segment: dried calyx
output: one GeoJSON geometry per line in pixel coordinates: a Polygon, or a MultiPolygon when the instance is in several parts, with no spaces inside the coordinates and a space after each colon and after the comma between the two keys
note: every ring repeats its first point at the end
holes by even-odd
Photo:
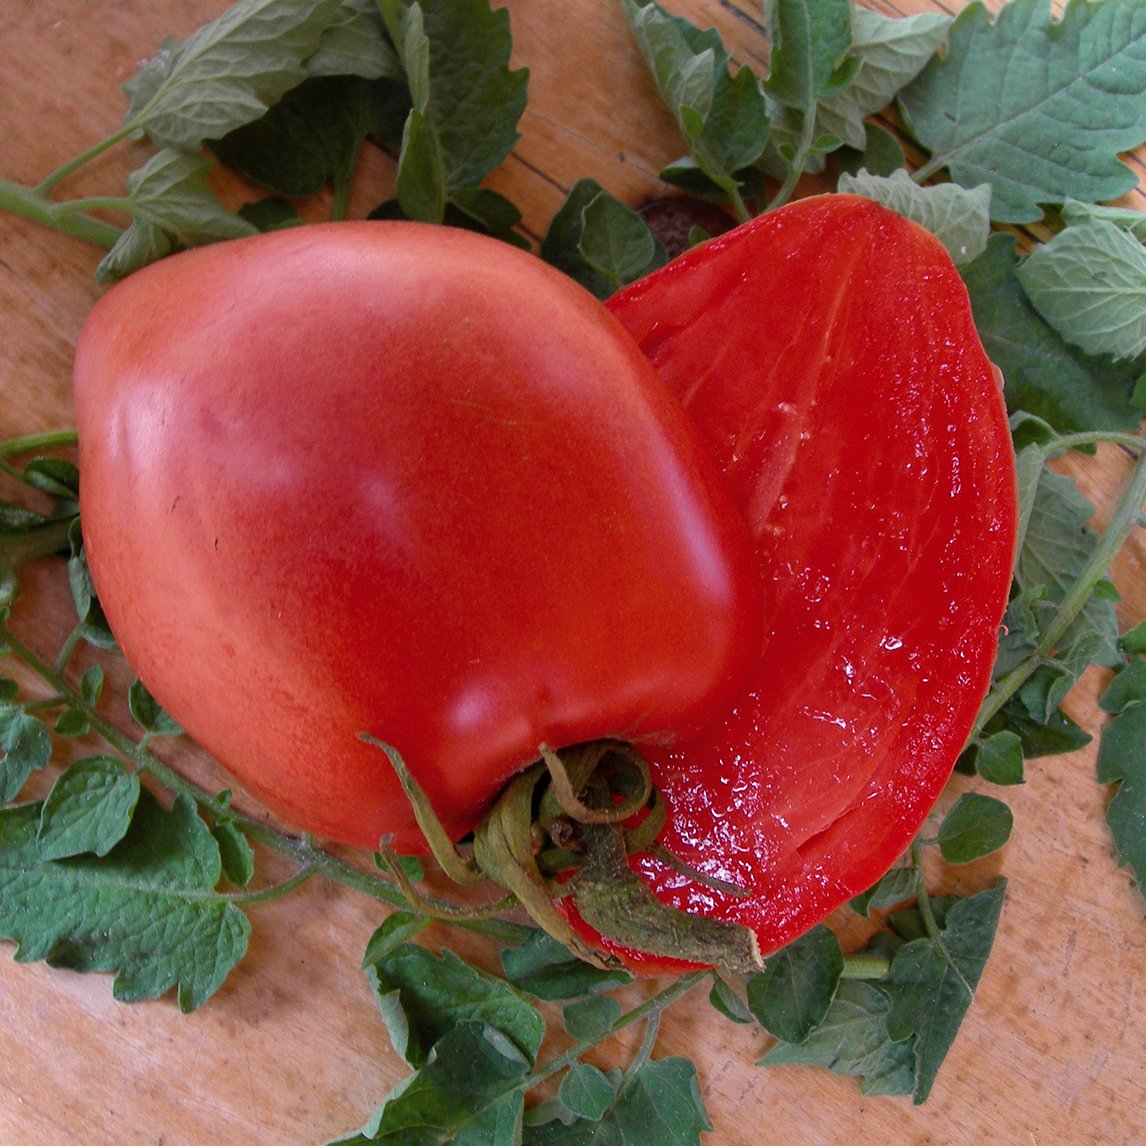
{"type": "MultiPolygon", "coordinates": [[[[628,744],[604,740],[555,751],[542,744],[538,761],[512,779],[474,831],[471,848],[454,845],[399,753],[390,745],[368,738],[386,753],[410,802],[429,849],[443,871],[459,884],[495,883],[509,894],[477,912],[484,914],[519,905],[537,924],[579,957],[598,966],[617,967],[617,958],[586,943],[557,904],[568,896],[581,919],[612,944],[659,958],[736,971],[758,970],[762,964],[754,932],[739,924],[693,915],[661,902],[630,865],[629,856],[648,851],[679,868],[684,865],[657,843],[667,812],[643,758],[628,744]]],[[[426,903],[402,875],[402,867],[382,843],[382,860],[400,881],[415,910],[426,910],[426,903]]],[[[714,884],[725,894],[748,894],[744,890],[688,869],[691,878],[714,884]]]]}

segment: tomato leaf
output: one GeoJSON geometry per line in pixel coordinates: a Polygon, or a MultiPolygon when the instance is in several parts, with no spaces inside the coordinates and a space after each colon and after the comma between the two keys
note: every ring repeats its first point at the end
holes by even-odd
{"type": "Polygon", "coordinates": [[[121,1001],[158,997],[175,986],[182,1011],[194,1010],[211,996],[246,950],[250,922],[236,906],[211,894],[222,874],[218,848],[189,798],[178,796],[170,812],[143,790],[127,835],[103,858],[88,856],[57,860],[43,858],[37,836],[42,810],[39,804],[22,805],[0,812],[0,936],[16,941],[18,961],[40,960],[79,971],[116,971],[112,993],[121,1001]]]}
{"type": "Polygon", "coordinates": [[[202,156],[184,154],[164,148],[128,177],[128,208],[133,214],[133,222],[100,263],[96,276],[104,282],[123,277],[146,263],[175,249],[254,234],[257,228],[240,216],[225,209],[211,191],[207,183],[209,164],[202,156]]]}
{"type": "Polygon", "coordinates": [[[859,60],[849,56],[852,48],[852,6],[840,0],[770,0],[765,6],[766,20],[772,39],[769,76],[765,84],[766,90],[776,102],[813,115],[818,101],[838,95],[854,80],[859,67],[859,60]]]}
{"type": "Polygon", "coordinates": [[[140,793],[138,776],[127,771],[120,760],[106,756],[95,756],[76,761],[58,777],[42,807],[37,835],[40,857],[46,860],[56,860],[89,852],[104,857],[127,833],[140,793]]]}
{"type": "Polygon", "coordinates": [[[893,867],[869,890],[852,899],[850,906],[861,915],[867,915],[874,910],[885,910],[914,898],[916,893],[916,879],[914,869],[910,867],[893,867]]]}
{"type": "Polygon", "coordinates": [[[749,1009],[768,1032],[787,1042],[800,1043],[824,1020],[832,1001],[844,967],[843,956],[838,939],[825,925],[818,926],[769,957],[764,971],[750,976],[746,984],[749,1009]]]}
{"type": "Polygon", "coordinates": [[[1019,279],[1038,312],[1065,340],[1092,355],[1112,354],[1115,358],[1135,358],[1146,352],[1146,249],[1130,234],[1109,221],[1099,220],[1068,227],[1035,249],[1018,266],[1019,279]]]}
{"type": "Polygon", "coordinates": [[[0,705],[0,803],[8,803],[16,799],[31,773],[46,766],[51,759],[52,751],[51,739],[44,724],[21,705],[6,701],[0,705]]]}
{"type": "Polygon", "coordinates": [[[621,1012],[620,1005],[610,995],[594,995],[578,999],[566,1004],[562,1011],[565,1028],[570,1035],[580,1041],[595,1041],[603,1036],[620,1016],[621,1012]]]}
{"type": "Polygon", "coordinates": [[[144,132],[158,145],[187,153],[195,152],[204,140],[221,138],[235,128],[261,117],[284,93],[307,77],[304,62],[320,48],[323,35],[343,0],[317,0],[305,5],[291,0],[239,0],[214,20],[204,25],[182,42],[166,39],[157,53],[124,85],[130,101],[125,123],[131,132],[144,132]]]}
{"type": "Polygon", "coordinates": [[[915,1103],[922,1103],[929,1094],[939,1068],[952,1043],[972,1000],[992,945],[1005,896],[1005,881],[999,880],[994,887],[954,903],[946,913],[945,925],[937,938],[920,938],[907,943],[895,954],[886,984],[892,1001],[886,1024],[890,1038],[898,1042],[914,1036],[915,1069],[912,1092],[915,1103]]]}
{"type": "Polygon", "coordinates": [[[990,189],[987,184],[971,190],[953,184],[943,184],[927,187],[920,186],[901,168],[885,178],[862,171],[854,175],[844,174],[839,180],[838,191],[864,195],[919,223],[941,239],[957,266],[970,262],[986,249],[990,225],[989,213],[990,189]]]}
{"type": "Polygon", "coordinates": [[[1001,731],[984,739],[978,746],[974,764],[975,771],[986,781],[999,785],[1012,785],[1024,782],[1024,758],[1021,739],[1015,732],[1001,731]]]}
{"type": "Polygon", "coordinates": [[[233,886],[246,889],[254,875],[255,863],[254,851],[247,836],[235,822],[226,818],[218,818],[211,828],[212,835],[219,848],[223,875],[233,886]]]}
{"type": "Polygon", "coordinates": [[[854,79],[842,92],[818,102],[816,134],[836,135],[846,146],[859,149],[866,146],[866,118],[888,106],[898,92],[920,72],[943,43],[952,20],[939,12],[921,12],[912,16],[891,18],[857,5],[852,9],[852,38],[850,52],[860,62],[854,79]]]}
{"type": "Polygon", "coordinates": [[[1009,807],[1000,800],[974,792],[963,793],[942,821],[938,835],[938,842],[942,856],[947,863],[958,864],[970,863],[1001,848],[1009,839],[1013,824],[1013,816],[1009,807]]]}
{"type": "Polygon", "coordinates": [[[1071,225],[1100,221],[1112,223],[1136,238],[1142,243],[1146,243],[1146,212],[1128,207],[1124,208],[1083,203],[1073,200],[1067,200],[1062,207],[1062,216],[1065,223],[1071,225]]]}
{"type": "Polygon", "coordinates": [[[993,20],[983,3],[972,3],[960,12],[951,27],[947,47],[899,97],[917,140],[932,153],[924,173],[947,169],[954,180],[969,188],[988,181],[993,187],[992,210],[995,221],[1021,223],[1041,219],[1041,204],[1061,203],[1068,197],[1091,202],[1113,200],[1135,186],[1137,177],[1117,155],[1146,141],[1146,8],[1109,0],[1071,0],[1055,22],[1049,0],[1010,0],[993,20]]]}
{"type": "Polygon", "coordinates": [[[525,1146],[699,1146],[701,1134],[712,1129],[700,1092],[693,1063],[681,1057],[643,1062],[639,1069],[628,1074],[617,1092],[614,1102],[600,1118],[580,1118],[570,1124],[555,1119],[541,1125],[527,1126],[523,1141],[525,1146]]]}
{"type": "Polygon", "coordinates": [[[505,948],[501,955],[502,968],[510,983],[540,999],[553,1001],[572,998],[609,990],[630,983],[633,977],[621,970],[604,970],[577,959],[562,945],[538,929],[520,946],[505,948]]]}
{"type": "Polygon", "coordinates": [[[586,1063],[575,1062],[561,1080],[558,1096],[564,1107],[577,1118],[588,1121],[599,1121],[605,1116],[617,1095],[617,1082],[596,1067],[586,1063]]]}
{"type": "Polygon", "coordinates": [[[891,1007],[889,996],[877,985],[865,981],[845,980],[840,983],[827,1014],[801,1043],[780,1042],[759,1060],[758,1065],[769,1067],[794,1064],[819,1066],[838,1074],[862,1079],[860,1090],[863,1095],[902,1095],[911,1093],[914,1083],[914,1056],[912,1040],[892,1041],[887,1031],[887,1020],[891,1007]]]}
{"type": "Polygon", "coordinates": [[[528,71],[508,68],[512,45],[506,9],[492,10],[487,0],[457,0],[425,6],[403,0],[381,0],[380,9],[406,74],[413,106],[404,129],[398,174],[398,200],[408,217],[433,222],[443,221],[447,192],[476,185],[508,155],[518,140],[517,124],[525,105],[528,71]]]}
{"type": "Polygon", "coordinates": [[[993,362],[1001,369],[1009,408],[1038,416],[1061,432],[1136,428],[1141,415],[1130,400],[1140,372],[1130,363],[1115,364],[1108,359],[1093,358],[1068,345],[1035,310],[1017,277],[1013,236],[1002,234],[993,236],[985,253],[962,270],[969,291],[977,328],[993,362]]]}
{"type": "Polygon", "coordinates": [[[154,736],[179,736],[182,731],[178,725],[162,708],[138,678],[129,686],[128,695],[129,710],[133,718],[140,727],[154,736]]]}
{"type": "MultiPolygon", "coordinates": [[[[1045,586],[1049,603],[1058,604],[1072,587],[1094,550],[1098,537],[1087,525],[1095,508],[1081,493],[1070,477],[1044,469],[1040,476],[1015,569],[1015,581],[1021,591],[1030,591],[1036,587],[1045,586]]],[[[1068,649],[1086,640],[1087,657],[1083,659],[1113,667],[1120,663],[1117,620],[1112,602],[1092,596],[1076,623],[1064,638],[1061,648],[1068,649]]]]}
{"type": "Polygon", "coordinates": [[[689,150],[689,163],[666,169],[663,176],[673,181],[673,172],[692,166],[726,194],[733,194],[742,184],[741,172],[759,157],[767,138],[769,115],[765,98],[755,75],[746,67],[730,72],[730,57],[715,29],[701,30],[682,18],[672,15],[657,3],[638,4],[635,0],[623,0],[635,41],[668,108],[672,113],[689,150]]]}
{"type": "Polygon", "coordinates": [[[409,105],[404,88],[388,82],[372,82],[353,76],[322,76],[311,79],[286,94],[265,116],[232,132],[210,145],[219,159],[259,185],[287,198],[302,198],[318,192],[330,181],[339,195],[345,195],[356,170],[363,141],[374,132],[391,135],[395,104],[403,117],[409,105]]]}
{"type": "Polygon", "coordinates": [[[401,82],[404,74],[396,52],[386,35],[377,4],[372,0],[343,0],[322,31],[317,50],[305,59],[304,68],[309,76],[358,77],[369,80],[385,78],[401,82]]]}
{"type": "Polygon", "coordinates": [[[619,283],[632,281],[667,261],[664,249],[653,237],[642,217],[606,191],[594,179],[582,178],[574,184],[562,205],[553,217],[540,249],[541,257],[574,279],[599,298],[605,299],[616,290],[619,283]],[[618,250],[622,258],[611,258],[609,253],[618,250]]]}
{"type": "Polygon", "coordinates": [[[1101,698],[1102,707],[1115,715],[1103,732],[1099,749],[1097,778],[1100,783],[1114,785],[1114,793],[1107,807],[1106,818],[1114,840],[1119,862],[1131,870],[1141,892],[1146,886],[1146,756],[1142,753],[1146,740],[1146,660],[1136,659],[1113,679],[1101,698]]]}
{"type": "Polygon", "coordinates": [[[530,1062],[535,1057],[544,1033],[544,1019],[511,985],[470,965],[446,949],[438,956],[422,947],[406,943],[374,959],[366,969],[396,1050],[414,1067],[425,1067],[435,1043],[464,1023],[480,1022],[504,1034],[530,1062]]]}
{"type": "Polygon", "coordinates": [[[401,1081],[360,1133],[337,1141],[330,1146],[351,1146],[359,1143],[378,1142],[417,1146],[453,1143],[499,1146],[515,1141],[506,1135],[506,1123],[511,1129],[519,1125],[522,1102],[520,1091],[530,1065],[512,1041],[495,1028],[476,1021],[466,1021],[446,1032],[430,1051],[424,1065],[412,1076],[401,1081]]]}

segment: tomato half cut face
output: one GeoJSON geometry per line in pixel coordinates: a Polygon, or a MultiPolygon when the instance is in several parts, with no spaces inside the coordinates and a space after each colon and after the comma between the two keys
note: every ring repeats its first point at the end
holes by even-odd
{"type": "Polygon", "coordinates": [[[740,515],[701,436],[615,318],[578,286],[524,251],[462,231],[404,223],[365,222],[310,226],[179,254],[134,274],[100,300],[83,329],[74,369],[84,538],[101,603],[131,665],[173,718],[291,826],[346,843],[374,848],[385,835],[401,850],[421,849],[421,837],[386,756],[359,736],[368,732],[398,749],[455,836],[467,830],[510,775],[532,760],[543,742],[555,747],[601,737],[664,745],[704,727],[726,709],[760,653],[759,597],[755,561],[740,515]]]}
{"type": "Polygon", "coordinates": [[[948,779],[987,690],[1010,580],[1017,517],[1012,445],[1000,387],[976,333],[962,281],[940,243],[919,227],[867,200],[834,194],[797,202],[703,245],[615,296],[608,304],[685,406],[712,448],[749,526],[765,595],[761,658],[748,684],[713,727],[685,743],[650,750],[649,763],[670,810],[662,842],[690,867],[751,892],[736,898],[643,855],[634,863],[662,900],[687,911],[733,920],[753,928],[764,952],[782,946],[874,882],[905,851],[948,779]]]}

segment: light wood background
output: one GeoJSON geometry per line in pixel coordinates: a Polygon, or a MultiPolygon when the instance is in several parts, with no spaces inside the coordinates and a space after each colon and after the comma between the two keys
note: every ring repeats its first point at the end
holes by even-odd
{"type": "MultiPolygon", "coordinates": [[[[1092,749],[1030,764],[1028,784],[1008,794],[1017,819],[1013,840],[1001,855],[957,873],[959,890],[976,890],[1003,870],[1011,884],[997,946],[969,1018],[927,1104],[861,1096],[854,1082],[808,1068],[757,1069],[767,1036],[727,1024],[700,999],[672,1010],[657,1053],[694,1056],[718,1144],[842,1142],[1043,1146],[1146,1143],[1146,927],[1143,905],[1126,872],[1116,868],[1102,812],[1108,794],[1095,783],[1092,749]]],[[[0,949],[0,1142],[8,1146],[201,1146],[307,1146],[355,1129],[406,1070],[391,1049],[357,962],[381,910],[350,893],[315,882],[288,900],[256,908],[250,953],[217,996],[200,1012],[183,1017],[171,999],[123,1007],[111,999],[109,976],[84,976],[13,962],[11,944],[0,949]]],[[[510,0],[518,63],[530,66],[532,78],[521,146],[491,182],[524,207],[528,231],[539,237],[573,180],[587,173],[635,205],[661,191],[655,174],[681,147],[631,44],[617,0],[510,0]]],[[[167,33],[181,38],[224,7],[222,0],[2,0],[0,21],[0,175],[31,183],[119,125],[124,106],[119,87],[167,33]]],[[[5,437],[70,425],[70,360],[77,329],[98,293],[92,274],[99,254],[82,243],[0,216],[0,434],[5,437]]],[[[765,68],[759,6],[746,0],[675,0],[672,10],[720,29],[738,61],[765,68]]],[[[68,603],[59,577],[44,567],[30,574],[19,614],[25,635],[52,649],[67,626],[68,603]]],[[[128,144],[68,183],[68,194],[117,193],[142,154],[128,144]]],[[[1146,616],[1146,553],[1140,536],[1117,564],[1127,623],[1146,616]]],[[[1076,467],[1093,499],[1106,502],[1128,467],[1124,455],[1109,450],[1076,467]]],[[[358,201],[369,206],[382,197],[391,169],[379,156],[364,165],[358,201]]],[[[1098,674],[1090,674],[1070,704],[1075,719],[1095,728],[1098,674]]],[[[208,783],[226,783],[210,762],[185,747],[175,760],[208,783]]],[[[632,1039],[607,1050],[620,1062],[632,1039]]],[[[489,962],[491,954],[467,943],[466,950],[489,962]]],[[[127,679],[111,662],[112,683],[127,679]]]]}

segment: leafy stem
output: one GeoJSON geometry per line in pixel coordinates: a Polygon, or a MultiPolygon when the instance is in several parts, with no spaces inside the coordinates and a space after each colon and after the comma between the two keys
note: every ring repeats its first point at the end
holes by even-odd
{"type": "Polygon", "coordinates": [[[933,910],[927,890],[923,869],[922,856],[922,842],[918,839],[913,842],[911,849],[911,856],[914,873],[915,897],[922,922],[929,938],[934,941],[940,939],[941,931],[933,910]]]}
{"type": "MultiPolygon", "coordinates": [[[[82,712],[90,728],[137,771],[148,774],[174,794],[187,796],[203,809],[218,814],[225,811],[219,799],[181,775],[112,723],[68,681],[60,670],[51,665],[5,625],[0,625],[0,642],[43,682],[63,706],[82,712]]],[[[411,907],[399,886],[316,846],[310,838],[289,835],[256,818],[238,812],[228,805],[225,809],[226,818],[254,840],[295,863],[300,883],[315,875],[398,908],[411,907]]],[[[505,942],[522,942],[532,929],[503,919],[456,919],[456,925],[505,942]]],[[[244,893],[243,903],[251,902],[251,893],[244,893]]],[[[429,899],[431,906],[446,906],[429,899]]]]}
{"type": "Polygon", "coordinates": [[[122,200],[78,200],[70,202],[55,202],[41,191],[7,180],[0,180],[0,209],[12,212],[51,229],[105,248],[112,248],[122,233],[121,228],[85,213],[87,208],[111,205],[122,207],[122,200]]]}
{"type": "Polygon", "coordinates": [[[1085,565],[1059,604],[1052,619],[1042,630],[1031,654],[996,682],[981,708],[972,735],[973,739],[996,716],[1038,668],[1046,663],[1092,597],[1095,587],[1107,574],[1113,562],[1133,531],[1142,525],[1142,508],[1146,500],[1146,440],[1127,434],[1116,435],[1091,433],[1070,435],[1056,440],[1043,449],[1047,457],[1069,448],[1117,439],[1119,444],[1138,451],[1138,458],[1111,518],[1085,565]]]}
{"type": "Polygon", "coordinates": [[[574,1063],[590,1050],[634,1024],[647,1019],[653,1020],[655,1036],[655,1020],[668,1008],[709,978],[708,971],[693,971],[681,975],[669,985],[618,1018],[597,1038],[576,1043],[561,1054],[538,1067],[522,1082],[520,1089],[529,1090],[574,1063]]]}

